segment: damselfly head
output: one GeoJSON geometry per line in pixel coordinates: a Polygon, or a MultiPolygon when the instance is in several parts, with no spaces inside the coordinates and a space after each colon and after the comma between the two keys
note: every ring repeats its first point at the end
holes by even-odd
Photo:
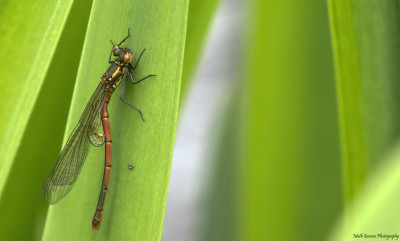
{"type": "Polygon", "coordinates": [[[113,52],[112,50],[114,56],[118,56],[118,57],[122,54],[124,54],[123,48],[121,48],[121,47],[117,45],[118,46],[114,46],[113,48],[113,52]]]}
{"type": "Polygon", "coordinates": [[[113,49],[113,55],[118,57],[121,62],[122,63],[126,64],[130,62],[132,58],[132,53],[130,49],[126,48],[122,48],[119,46],[114,46],[113,49]]]}

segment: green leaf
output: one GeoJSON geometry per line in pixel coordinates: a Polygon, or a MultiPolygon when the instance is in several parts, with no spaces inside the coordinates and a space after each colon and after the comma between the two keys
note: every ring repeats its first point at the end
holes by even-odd
{"type": "Polygon", "coordinates": [[[350,216],[354,217],[351,228],[348,225],[347,214],[343,214],[336,227],[332,229],[331,237],[329,240],[334,241],[367,240],[398,240],[390,238],[379,237],[379,235],[395,235],[399,236],[398,227],[400,226],[400,222],[397,216],[398,205],[400,201],[400,197],[398,194],[398,188],[400,184],[400,145],[397,144],[387,158],[383,158],[374,170],[368,177],[363,187],[354,198],[353,203],[348,206],[347,212],[351,213],[350,216]],[[366,238],[365,235],[377,235],[377,238],[366,238]],[[359,238],[354,238],[354,234],[359,235],[359,238]]]}
{"type": "Polygon", "coordinates": [[[0,200],[0,207],[3,211],[0,217],[0,225],[2,229],[2,239],[7,240],[37,240],[41,237],[48,207],[43,197],[42,187],[45,180],[51,171],[60,151],[74,85],[90,10],[91,1],[74,1],[64,28],[59,26],[63,31],[52,60],[21,141],[0,200]],[[26,218],[21,219],[22,215],[26,218]]]}
{"type": "Polygon", "coordinates": [[[330,9],[336,71],[339,106],[344,180],[346,203],[350,203],[357,191],[361,188],[370,169],[374,168],[395,142],[400,131],[400,86],[399,82],[400,74],[399,64],[400,60],[400,54],[397,50],[400,37],[398,6],[398,1],[350,0],[330,0],[330,9]]]}
{"type": "Polygon", "coordinates": [[[1,72],[2,80],[0,83],[0,94],[3,98],[0,110],[3,114],[0,123],[0,132],[4,135],[0,144],[0,151],[2,155],[0,162],[0,196],[1,196],[11,167],[19,145],[35,103],[60,36],[73,0],[48,1],[44,0],[32,1],[27,0],[17,1],[11,1],[5,0],[1,2],[0,17],[0,45],[4,51],[0,51],[0,64],[3,68],[1,72]]]}
{"type": "Polygon", "coordinates": [[[342,205],[342,195],[340,162],[335,95],[332,57],[330,46],[328,18],[325,1],[295,1],[287,2],[258,0],[252,7],[251,12],[254,22],[249,22],[248,28],[253,30],[247,50],[249,55],[249,71],[245,76],[249,78],[249,108],[246,116],[248,135],[246,145],[247,151],[246,155],[243,199],[244,209],[242,213],[243,240],[266,240],[266,233],[269,240],[324,240],[342,205]]]}
{"type": "Polygon", "coordinates": [[[91,231],[91,223],[99,195],[104,165],[104,147],[91,149],[78,180],[70,193],[58,203],[50,207],[42,240],[160,240],[166,200],[177,117],[185,38],[188,1],[184,0],[168,1],[148,1],[144,2],[123,0],[119,1],[117,13],[110,11],[116,9],[115,3],[109,1],[97,0],[93,4],[81,60],[66,133],[67,137],[76,124],[88,100],[99,82],[101,74],[108,68],[108,57],[111,50],[110,38],[116,42],[125,37],[130,26],[131,36],[124,45],[133,51],[134,61],[143,49],[147,48],[134,74],[134,78],[138,79],[149,74],[157,74],[157,77],[151,78],[133,87],[129,82],[125,94],[125,99],[141,110],[146,121],[142,121],[138,113],[119,100],[120,89],[116,91],[109,106],[109,110],[113,144],[113,162],[109,187],[104,209],[103,221],[99,231],[91,231]],[[135,165],[134,169],[128,169],[129,162],[135,165]]]}
{"type": "Polygon", "coordinates": [[[218,5],[220,1],[218,0],[191,0],[190,2],[188,16],[186,41],[184,63],[184,67],[182,76],[181,101],[185,99],[185,94],[191,81],[199,61],[203,48],[204,43],[207,39],[208,33],[209,28],[218,5]]]}
{"type": "Polygon", "coordinates": [[[245,112],[245,104],[244,97],[245,93],[244,82],[239,83],[236,81],[234,88],[228,90],[224,93],[226,99],[220,108],[216,117],[212,128],[213,134],[213,139],[209,140],[212,147],[206,157],[210,159],[213,166],[206,177],[209,184],[206,189],[206,193],[202,196],[203,202],[202,207],[207,207],[204,216],[198,226],[199,232],[199,236],[198,240],[212,241],[217,240],[229,240],[231,241],[240,240],[241,228],[240,217],[239,213],[240,209],[239,201],[242,193],[238,192],[242,180],[242,165],[245,142],[244,134],[245,112]]]}

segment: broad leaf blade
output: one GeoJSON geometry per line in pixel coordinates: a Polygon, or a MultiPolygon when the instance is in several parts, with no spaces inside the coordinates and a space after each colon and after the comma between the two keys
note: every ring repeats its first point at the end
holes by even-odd
{"type": "Polygon", "coordinates": [[[2,81],[0,83],[0,94],[3,100],[0,109],[3,114],[0,123],[0,131],[3,135],[0,145],[0,151],[2,155],[0,162],[0,197],[9,173],[10,169],[35,102],[53,55],[73,0],[48,1],[44,0],[34,1],[2,1],[0,12],[0,45],[3,49],[0,53],[0,61],[2,81]]]}
{"type": "Polygon", "coordinates": [[[250,22],[249,29],[253,28],[253,34],[248,49],[250,55],[249,72],[246,76],[250,79],[248,113],[245,118],[248,122],[248,134],[245,175],[243,222],[243,240],[265,240],[268,233],[268,240],[324,240],[342,205],[340,157],[337,130],[336,101],[332,60],[330,48],[329,27],[326,2],[322,1],[294,1],[290,2],[256,0],[251,13],[256,22],[250,22]]]}
{"type": "Polygon", "coordinates": [[[400,197],[398,194],[398,188],[400,184],[400,146],[397,144],[387,158],[383,158],[367,179],[363,187],[354,198],[353,203],[349,205],[345,211],[350,213],[350,216],[355,217],[352,221],[352,225],[349,229],[348,223],[347,214],[343,213],[342,217],[339,221],[337,226],[332,231],[330,241],[348,241],[357,239],[370,240],[376,239],[389,240],[397,240],[399,236],[398,229],[400,222],[398,218],[398,204],[400,201],[400,197]]]}
{"type": "Polygon", "coordinates": [[[355,0],[351,1],[341,0],[330,0],[330,6],[331,24],[333,39],[339,106],[343,162],[344,184],[347,204],[349,204],[355,195],[362,186],[370,168],[374,168],[378,164],[391,148],[399,137],[400,129],[400,88],[399,84],[400,72],[400,53],[397,49],[400,41],[400,18],[398,14],[398,1],[355,0]]]}
{"type": "Polygon", "coordinates": [[[65,126],[80,58],[91,5],[91,0],[74,1],[67,20],[65,26],[59,26],[63,31],[42,86],[23,136],[21,140],[0,201],[0,207],[3,211],[0,217],[0,225],[2,229],[2,239],[7,240],[38,240],[42,233],[48,207],[44,199],[42,189],[43,184],[50,173],[57,159],[65,130],[65,126]],[[26,218],[21,219],[22,215],[26,218]]]}
{"type": "Polygon", "coordinates": [[[186,93],[196,69],[203,49],[203,46],[207,39],[209,27],[210,24],[214,18],[215,12],[219,4],[220,0],[191,0],[189,5],[186,43],[185,50],[184,65],[182,77],[182,82],[181,101],[185,100],[185,93],[186,93]]]}

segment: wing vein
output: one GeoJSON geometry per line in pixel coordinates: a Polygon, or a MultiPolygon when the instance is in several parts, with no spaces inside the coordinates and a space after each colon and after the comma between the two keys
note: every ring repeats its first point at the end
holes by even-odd
{"type": "Polygon", "coordinates": [[[96,146],[100,146],[104,143],[104,139],[102,136],[96,135],[101,123],[101,110],[104,104],[106,92],[105,87],[101,82],[98,86],[87,104],[82,114],[78,123],[72,132],[61,152],[57,163],[51,174],[46,181],[43,187],[45,194],[45,198],[48,203],[52,204],[57,202],[70,192],[78,177],[90,148],[90,144],[96,146]]]}

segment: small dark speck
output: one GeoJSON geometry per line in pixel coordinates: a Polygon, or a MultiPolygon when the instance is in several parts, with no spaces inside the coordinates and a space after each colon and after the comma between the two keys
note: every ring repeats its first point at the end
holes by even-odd
{"type": "Polygon", "coordinates": [[[128,169],[133,169],[135,167],[130,163],[128,163],[128,169]]]}

